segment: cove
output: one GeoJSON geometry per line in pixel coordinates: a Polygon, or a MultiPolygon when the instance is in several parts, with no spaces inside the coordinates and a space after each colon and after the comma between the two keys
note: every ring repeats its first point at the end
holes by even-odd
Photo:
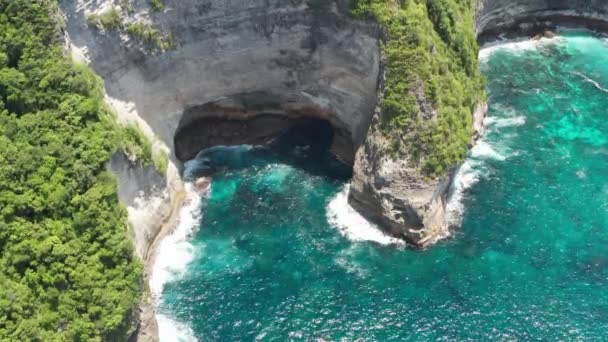
{"type": "Polygon", "coordinates": [[[186,178],[213,172],[210,192],[197,201],[191,201],[190,226],[184,216],[174,240],[161,247],[159,278],[153,281],[157,296],[161,339],[238,340],[335,339],[387,340],[391,339],[440,340],[493,339],[602,340],[608,333],[608,121],[608,42],[588,33],[569,32],[555,39],[504,44],[481,51],[482,69],[487,77],[489,110],[484,137],[476,145],[455,178],[450,213],[457,228],[453,237],[424,252],[408,249],[363,223],[347,208],[344,200],[349,170],[331,158],[323,141],[294,133],[266,147],[218,147],[205,151],[187,165],[186,178]]]}

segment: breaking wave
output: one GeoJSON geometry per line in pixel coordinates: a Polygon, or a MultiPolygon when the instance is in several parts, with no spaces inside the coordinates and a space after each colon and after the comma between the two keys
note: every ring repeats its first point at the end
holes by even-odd
{"type": "Polygon", "coordinates": [[[370,241],[385,245],[405,245],[405,242],[399,239],[391,237],[385,234],[375,225],[368,221],[353,208],[348,203],[348,199],[350,188],[348,184],[327,204],[327,218],[330,225],[338,229],[341,235],[354,242],[370,241]]]}
{"type": "Polygon", "coordinates": [[[493,54],[498,51],[508,51],[512,53],[524,53],[524,52],[537,49],[541,47],[553,44],[558,40],[564,39],[558,36],[557,36],[553,38],[543,38],[536,40],[531,40],[526,38],[514,40],[497,40],[497,41],[484,44],[478,55],[480,63],[485,63],[489,58],[493,54]]]}
{"type": "MultiPolygon", "coordinates": [[[[161,241],[157,251],[150,283],[152,294],[155,301],[159,302],[165,284],[184,275],[189,263],[193,261],[195,254],[195,248],[189,240],[199,225],[201,214],[202,192],[209,190],[209,185],[205,191],[197,190],[193,183],[186,183],[184,204],[179,213],[178,220],[175,230],[161,241]]],[[[185,342],[196,341],[189,327],[182,323],[175,321],[164,315],[157,313],[156,318],[158,325],[160,341],[181,341],[185,342]]]]}
{"type": "Polygon", "coordinates": [[[179,322],[175,321],[167,316],[161,314],[157,314],[156,318],[158,326],[159,336],[159,341],[191,342],[196,342],[197,340],[191,328],[184,324],[179,322]]]}

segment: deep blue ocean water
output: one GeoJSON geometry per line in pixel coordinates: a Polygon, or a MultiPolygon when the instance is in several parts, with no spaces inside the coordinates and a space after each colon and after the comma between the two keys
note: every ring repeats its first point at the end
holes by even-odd
{"type": "MultiPolygon", "coordinates": [[[[158,312],[178,326],[181,335],[206,341],[313,339],[336,340],[468,340],[603,340],[608,338],[608,88],[608,42],[587,33],[570,33],[550,41],[508,44],[482,52],[482,68],[488,80],[489,117],[485,136],[472,152],[457,177],[452,216],[462,225],[452,237],[423,252],[371,241],[356,241],[328,222],[328,205],[341,194],[350,172],[323,152],[300,142],[260,148],[241,147],[212,150],[191,164],[191,174],[210,167],[215,170],[209,196],[201,200],[199,225],[187,239],[188,263],[164,284],[158,312]]],[[[160,333],[170,341],[178,336],[160,333]]]]}

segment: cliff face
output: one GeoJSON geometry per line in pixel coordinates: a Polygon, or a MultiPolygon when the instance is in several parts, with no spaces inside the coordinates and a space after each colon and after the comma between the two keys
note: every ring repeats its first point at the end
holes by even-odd
{"type": "MultiPolygon", "coordinates": [[[[388,144],[386,135],[382,134],[379,126],[380,108],[377,109],[365,143],[358,151],[354,165],[349,198],[349,203],[367,218],[379,224],[380,227],[390,234],[400,238],[417,247],[426,247],[449,235],[449,227],[446,217],[446,207],[455,167],[447,171],[445,175],[431,179],[423,176],[417,168],[412,166],[406,155],[396,156],[386,152],[381,146],[388,144]]],[[[486,103],[480,103],[473,114],[474,134],[471,142],[473,145],[481,133],[487,109],[486,103]]]]}
{"type": "Polygon", "coordinates": [[[484,39],[491,39],[505,33],[512,32],[519,34],[528,34],[543,28],[552,28],[558,25],[587,27],[604,31],[608,29],[608,2],[601,0],[478,0],[476,27],[477,33],[484,39]]]}
{"type": "Polygon", "coordinates": [[[119,177],[123,202],[127,204],[139,254],[144,257],[158,232],[174,201],[181,184],[178,173],[180,162],[193,158],[202,148],[220,144],[260,143],[272,138],[302,117],[316,117],[329,121],[334,129],[333,152],[346,163],[352,163],[356,148],[363,142],[376,101],[377,78],[379,67],[378,27],[374,24],[353,19],[348,14],[347,1],[332,1],[313,6],[304,0],[270,0],[236,1],[214,0],[164,0],[164,10],[156,12],[151,9],[149,1],[62,1],[61,7],[66,17],[68,47],[75,58],[87,63],[104,79],[108,102],[116,111],[121,122],[136,122],[153,141],[156,149],[171,151],[168,181],[148,179],[151,172],[117,159],[109,166],[119,177]],[[152,30],[166,41],[170,35],[173,46],[163,47],[165,52],[132,32],[136,25],[152,30]],[[91,18],[107,16],[111,13],[119,13],[119,24],[93,26],[91,18]]]}
{"type": "MultiPolygon", "coordinates": [[[[63,8],[67,18],[67,29],[72,43],[105,81],[107,94],[117,104],[117,108],[138,117],[182,161],[192,158],[199,150],[210,145],[229,142],[238,143],[221,136],[200,140],[192,133],[191,125],[204,136],[205,120],[212,118],[226,121],[252,119],[264,114],[292,118],[314,116],[326,119],[335,127],[339,140],[336,147],[343,159],[352,162],[354,150],[364,139],[374,105],[379,59],[376,25],[350,19],[344,1],[326,2],[313,8],[304,0],[271,0],[237,1],[211,0],[164,0],[165,8],[159,12],[152,11],[148,1],[131,1],[131,8],[120,9],[119,1],[65,2],[63,8]],[[163,52],[150,52],[137,36],[129,33],[127,28],[134,23],[143,24],[156,29],[162,35],[171,35],[175,47],[163,52]],[[102,32],[87,25],[87,18],[94,14],[101,15],[117,8],[121,14],[121,27],[102,32]]],[[[271,137],[283,127],[279,122],[266,122],[267,136],[271,137]]],[[[244,136],[240,143],[248,142],[244,136]]]]}

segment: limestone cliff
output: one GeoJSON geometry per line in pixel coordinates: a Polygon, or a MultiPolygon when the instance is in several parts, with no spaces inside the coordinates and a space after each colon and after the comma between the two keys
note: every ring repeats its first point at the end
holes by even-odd
{"type": "Polygon", "coordinates": [[[608,27],[608,2],[603,0],[478,0],[476,27],[477,32],[481,39],[492,39],[503,34],[512,32],[518,35],[528,35],[532,33],[536,33],[541,29],[562,26],[584,27],[606,31],[608,27]]]}
{"type": "Polygon", "coordinates": [[[235,132],[246,117],[250,119],[271,114],[280,119],[265,123],[269,139],[282,127],[280,118],[295,118],[308,115],[324,118],[331,122],[337,133],[336,147],[341,158],[352,162],[355,147],[363,141],[375,103],[379,56],[376,25],[350,18],[343,0],[312,8],[305,0],[206,1],[184,0],[165,0],[165,9],[159,12],[152,11],[148,1],[86,1],[64,2],[63,9],[67,17],[67,30],[72,44],[105,80],[107,93],[119,111],[126,112],[125,116],[138,117],[174,154],[181,161],[191,158],[201,149],[210,145],[233,142],[227,135],[212,136],[204,132],[206,119],[219,119],[232,123],[235,132]],[[165,51],[152,50],[135,35],[128,33],[133,23],[152,28],[162,35],[171,35],[173,46],[165,51]],[[93,28],[86,20],[93,15],[103,15],[113,9],[122,13],[119,27],[106,30],[93,28]],[[121,3],[131,3],[130,8],[120,8],[121,3]],[[187,133],[194,129],[199,135],[187,133]]]}
{"type": "MultiPolygon", "coordinates": [[[[377,112],[372,123],[365,143],[358,151],[354,166],[349,201],[352,206],[390,234],[403,239],[415,247],[426,247],[449,235],[449,224],[446,220],[446,207],[456,165],[444,175],[430,179],[420,173],[419,169],[408,162],[407,155],[396,156],[387,152],[381,147],[390,143],[379,127],[380,107],[377,112]]],[[[480,103],[473,114],[474,122],[474,133],[471,143],[475,143],[483,128],[482,123],[487,111],[486,103],[480,103]]]]}
{"type": "Polygon", "coordinates": [[[121,122],[136,122],[155,143],[155,149],[171,151],[169,181],[153,182],[148,171],[114,161],[112,167],[121,182],[121,197],[129,209],[139,254],[144,257],[160,228],[160,224],[181,185],[177,173],[173,171],[203,148],[219,144],[260,143],[270,140],[301,117],[314,117],[328,120],[334,128],[333,152],[346,163],[352,163],[356,148],[363,142],[376,101],[377,78],[379,67],[378,28],[375,24],[350,18],[345,0],[312,6],[305,0],[286,1],[282,0],[228,1],[164,0],[164,11],[153,11],[148,1],[81,1],[63,1],[61,7],[66,17],[68,45],[75,58],[90,64],[105,82],[108,103],[114,108],[121,122]],[[151,32],[164,39],[171,37],[172,44],[160,49],[133,32],[133,27],[151,32]],[[92,25],[92,18],[104,18],[117,13],[121,22],[110,25],[92,25]]]}

